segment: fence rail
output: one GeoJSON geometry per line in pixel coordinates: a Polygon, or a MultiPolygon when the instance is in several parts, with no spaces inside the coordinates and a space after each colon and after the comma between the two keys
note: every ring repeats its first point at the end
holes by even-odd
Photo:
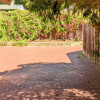
{"type": "Polygon", "coordinates": [[[95,64],[100,67],[100,32],[97,32],[96,29],[89,24],[84,24],[83,27],[83,52],[86,57],[95,64]]]}

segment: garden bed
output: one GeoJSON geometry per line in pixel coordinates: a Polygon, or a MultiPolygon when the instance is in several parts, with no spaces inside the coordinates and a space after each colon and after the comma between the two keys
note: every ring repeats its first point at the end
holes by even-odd
{"type": "Polygon", "coordinates": [[[11,11],[7,12],[1,11],[0,14],[1,14],[0,21],[1,25],[0,26],[0,46],[73,46],[82,45],[82,42],[75,42],[82,40],[82,23],[84,22],[84,18],[82,16],[81,18],[81,13],[77,15],[79,15],[80,16],[75,16],[71,13],[73,12],[71,10],[69,15],[69,12],[67,12],[64,14],[59,15],[57,16],[55,15],[53,19],[47,18],[48,14],[47,13],[45,17],[41,16],[39,16],[38,13],[33,12],[33,13],[28,12],[30,11],[24,10],[26,11],[14,10],[16,11],[11,11]],[[77,41],[72,41],[75,40],[77,41]]]}

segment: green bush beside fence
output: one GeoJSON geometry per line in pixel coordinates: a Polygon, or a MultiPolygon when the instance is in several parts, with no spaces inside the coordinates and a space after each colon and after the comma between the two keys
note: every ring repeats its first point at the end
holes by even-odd
{"type": "Polygon", "coordinates": [[[10,12],[1,11],[0,14],[0,41],[19,41],[24,40],[30,42],[28,41],[32,41],[36,39],[48,39],[46,38],[53,39],[68,39],[69,35],[68,34],[69,31],[77,30],[78,29],[80,25],[82,25],[84,19],[83,18],[81,15],[81,13],[78,13],[78,17],[76,14],[76,16],[72,15],[72,11],[67,12],[57,16],[54,16],[54,19],[50,19],[46,13],[44,11],[44,15],[43,17],[38,15],[38,13],[31,13],[27,10],[23,11],[17,10],[13,11],[8,11],[10,12]]]}

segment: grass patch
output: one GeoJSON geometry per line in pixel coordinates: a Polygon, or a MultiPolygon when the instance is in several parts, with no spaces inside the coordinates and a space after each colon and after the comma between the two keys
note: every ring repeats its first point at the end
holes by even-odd
{"type": "Polygon", "coordinates": [[[83,53],[81,53],[76,57],[82,59],[84,58],[84,57],[83,53]]]}

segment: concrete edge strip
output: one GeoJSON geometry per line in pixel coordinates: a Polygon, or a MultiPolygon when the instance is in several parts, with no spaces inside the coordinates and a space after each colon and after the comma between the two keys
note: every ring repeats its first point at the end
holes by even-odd
{"type": "MultiPolygon", "coordinates": [[[[74,46],[83,45],[83,42],[18,42],[20,46],[20,43],[25,44],[25,46],[74,46]]],[[[0,41],[1,46],[17,46],[13,44],[17,43],[15,42],[3,42],[5,43],[1,42],[0,41]],[[2,43],[3,43],[3,44],[2,45],[2,43]]]]}

